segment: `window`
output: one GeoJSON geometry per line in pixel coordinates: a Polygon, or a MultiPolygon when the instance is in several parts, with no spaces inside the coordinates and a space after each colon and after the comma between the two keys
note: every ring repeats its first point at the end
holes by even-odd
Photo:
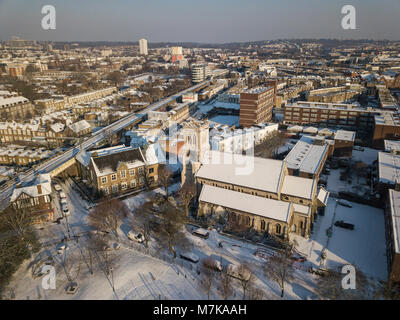
{"type": "Polygon", "coordinates": [[[117,179],[117,175],[116,174],[112,174],[111,176],[111,180],[114,181],[117,179]]]}
{"type": "Polygon", "coordinates": [[[266,224],[264,220],[262,220],[261,223],[261,229],[264,230],[265,230],[266,226],[266,224]]]}
{"type": "Polygon", "coordinates": [[[123,190],[127,189],[127,183],[121,183],[121,189],[123,190]]]}
{"type": "Polygon", "coordinates": [[[125,178],[126,177],[126,173],[125,170],[121,171],[120,174],[121,178],[125,178]]]}
{"type": "Polygon", "coordinates": [[[115,192],[113,193],[118,192],[118,184],[117,186],[116,184],[112,186],[112,191],[115,192]]]}
{"type": "Polygon", "coordinates": [[[144,184],[144,179],[145,178],[141,177],[139,179],[139,184],[144,184]]]}
{"type": "Polygon", "coordinates": [[[134,169],[130,169],[132,170],[129,170],[129,174],[132,176],[136,175],[135,174],[135,170],[134,169]]]}
{"type": "Polygon", "coordinates": [[[139,174],[142,174],[143,172],[143,167],[140,167],[138,170],[139,174]]]}
{"type": "Polygon", "coordinates": [[[154,173],[154,168],[149,168],[148,172],[149,174],[154,173]]]}
{"type": "Polygon", "coordinates": [[[102,177],[101,180],[102,184],[108,183],[107,182],[107,177],[102,177]]]}
{"type": "Polygon", "coordinates": [[[104,187],[102,190],[105,195],[107,195],[109,193],[108,188],[109,187],[104,187]]]}
{"type": "Polygon", "coordinates": [[[130,182],[131,188],[135,188],[136,186],[136,182],[137,181],[133,180],[130,182]]]}
{"type": "Polygon", "coordinates": [[[281,234],[281,226],[282,225],[278,224],[276,226],[276,234],[281,234]]]}

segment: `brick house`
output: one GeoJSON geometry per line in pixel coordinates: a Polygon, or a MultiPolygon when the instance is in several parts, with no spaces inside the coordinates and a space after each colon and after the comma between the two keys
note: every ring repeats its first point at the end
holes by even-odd
{"type": "Polygon", "coordinates": [[[44,222],[53,220],[54,216],[54,212],[51,203],[51,181],[50,174],[38,174],[32,181],[18,186],[14,189],[10,199],[10,204],[16,212],[25,209],[30,211],[33,220],[33,224],[43,223],[44,222]]]}

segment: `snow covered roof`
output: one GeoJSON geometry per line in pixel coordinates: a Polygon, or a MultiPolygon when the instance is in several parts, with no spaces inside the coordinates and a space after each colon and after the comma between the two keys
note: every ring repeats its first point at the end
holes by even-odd
{"type": "Polygon", "coordinates": [[[247,156],[238,154],[224,153],[212,150],[206,154],[203,164],[196,174],[196,178],[201,178],[228,183],[241,186],[268,192],[278,193],[279,188],[283,176],[285,165],[283,161],[247,156]]]}
{"type": "Polygon", "coordinates": [[[392,221],[391,225],[393,229],[394,248],[396,253],[400,255],[400,192],[392,189],[389,189],[390,208],[392,221]]]}
{"type": "Polygon", "coordinates": [[[297,204],[295,203],[293,203],[293,206],[294,212],[301,213],[301,214],[309,216],[311,211],[309,206],[297,204]]]}
{"type": "Polygon", "coordinates": [[[330,193],[325,189],[322,187],[321,187],[318,192],[317,199],[325,206],[327,206],[330,193]]]}
{"type": "Polygon", "coordinates": [[[392,140],[384,140],[384,148],[386,152],[399,151],[400,151],[400,141],[392,140]]]}
{"type": "Polygon", "coordinates": [[[378,162],[379,182],[387,184],[395,185],[396,180],[400,179],[400,156],[389,153],[383,152],[378,152],[378,162]]]}
{"type": "Polygon", "coordinates": [[[8,106],[16,105],[17,104],[27,103],[30,101],[26,98],[21,96],[5,98],[1,96],[0,97],[0,108],[8,106]]]}
{"type": "Polygon", "coordinates": [[[315,137],[303,136],[296,144],[285,158],[284,160],[286,163],[288,168],[299,171],[314,174],[316,173],[322,164],[322,161],[328,151],[328,145],[323,142],[323,145],[315,145],[314,142],[316,139],[315,137]]]}
{"type": "Polygon", "coordinates": [[[207,185],[204,184],[200,194],[199,201],[205,202],[223,207],[240,211],[284,222],[288,223],[292,209],[291,203],[262,197],[255,196],[248,194],[207,185]]]}
{"type": "Polygon", "coordinates": [[[91,128],[90,124],[85,120],[81,120],[81,121],[76,122],[72,124],[68,125],[68,129],[69,127],[73,132],[78,133],[84,130],[91,128]]]}
{"type": "Polygon", "coordinates": [[[335,135],[335,140],[341,140],[350,141],[354,141],[355,139],[355,134],[357,134],[353,131],[342,130],[338,130],[335,135]]]}
{"type": "Polygon", "coordinates": [[[298,197],[310,200],[312,200],[316,184],[314,179],[310,179],[301,177],[291,176],[285,176],[282,188],[281,193],[286,195],[298,197]]]}
{"type": "Polygon", "coordinates": [[[165,158],[165,154],[161,147],[160,147],[159,143],[154,143],[156,144],[150,144],[144,147],[143,149],[144,155],[146,162],[147,165],[153,165],[159,163],[165,163],[166,159],[165,158]]]}
{"type": "Polygon", "coordinates": [[[31,197],[37,197],[43,195],[50,195],[51,193],[51,178],[49,173],[46,174],[41,174],[37,176],[31,181],[22,185],[21,187],[17,187],[14,189],[10,199],[11,202],[15,201],[23,192],[31,197]],[[41,187],[41,191],[39,194],[39,187],[38,189],[39,184],[41,187]]]}

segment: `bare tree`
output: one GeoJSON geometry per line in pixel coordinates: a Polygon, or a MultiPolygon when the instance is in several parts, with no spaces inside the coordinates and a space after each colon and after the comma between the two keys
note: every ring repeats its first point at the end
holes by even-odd
{"type": "Polygon", "coordinates": [[[144,238],[145,246],[148,249],[148,242],[150,238],[152,228],[153,208],[153,200],[151,200],[146,202],[141,205],[134,208],[133,213],[130,219],[130,226],[134,229],[139,229],[144,238]]]}
{"type": "Polygon", "coordinates": [[[274,252],[276,253],[272,256],[265,262],[264,267],[265,274],[269,277],[279,285],[281,290],[281,297],[284,297],[285,282],[290,281],[293,279],[294,270],[292,257],[295,249],[296,243],[295,241],[285,240],[281,240],[280,247],[283,248],[274,252]]]}
{"type": "Polygon", "coordinates": [[[160,205],[160,211],[161,221],[156,231],[159,237],[159,244],[163,247],[167,247],[172,254],[176,257],[176,252],[175,247],[179,247],[183,249],[187,249],[190,245],[189,241],[186,237],[183,231],[183,227],[186,220],[184,213],[178,208],[177,208],[167,201],[160,205]]]}
{"type": "Polygon", "coordinates": [[[32,215],[31,211],[27,208],[22,208],[16,209],[12,204],[2,213],[1,217],[2,223],[6,225],[11,230],[22,240],[25,240],[26,236],[30,233],[31,226],[33,221],[32,219],[32,215]]]}
{"type": "Polygon", "coordinates": [[[232,294],[233,293],[232,278],[232,277],[228,275],[224,270],[220,275],[218,285],[219,285],[219,289],[221,292],[222,296],[224,300],[228,299],[232,294]]]}
{"type": "Polygon", "coordinates": [[[241,263],[238,268],[238,273],[241,277],[239,279],[242,287],[243,295],[242,299],[244,300],[246,297],[247,290],[253,285],[254,279],[254,274],[250,266],[246,263],[241,263]]]}
{"type": "Polygon", "coordinates": [[[248,294],[247,296],[248,300],[263,300],[265,296],[265,294],[263,290],[257,287],[252,283],[249,287],[248,290],[248,294]]]}
{"type": "Polygon", "coordinates": [[[212,258],[207,258],[203,259],[201,264],[200,267],[200,275],[201,275],[199,284],[201,289],[206,292],[209,301],[210,297],[210,293],[213,285],[216,272],[214,268],[210,268],[210,264],[212,264],[210,260],[212,258]]]}
{"type": "Polygon", "coordinates": [[[188,218],[189,215],[189,206],[192,200],[196,194],[196,188],[194,183],[187,182],[181,187],[179,195],[183,202],[185,207],[185,213],[188,218]]]}
{"type": "Polygon", "coordinates": [[[121,200],[115,199],[106,199],[99,203],[95,208],[90,211],[89,216],[89,224],[95,229],[100,231],[104,231],[111,232],[115,237],[118,242],[119,240],[118,230],[121,224],[123,219],[127,216],[128,210],[125,204],[121,200]]]}
{"type": "Polygon", "coordinates": [[[171,185],[173,173],[169,167],[168,168],[167,164],[162,164],[159,166],[158,173],[158,178],[159,184],[163,187],[164,187],[166,195],[166,198],[167,200],[169,195],[168,190],[170,183],[171,185]]]}

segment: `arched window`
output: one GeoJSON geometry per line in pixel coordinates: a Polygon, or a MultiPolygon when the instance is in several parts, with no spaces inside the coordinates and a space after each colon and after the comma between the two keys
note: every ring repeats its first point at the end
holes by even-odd
{"type": "Polygon", "coordinates": [[[249,227],[250,225],[251,219],[249,218],[251,217],[246,216],[246,223],[249,227]]]}
{"type": "Polygon", "coordinates": [[[262,220],[261,223],[261,230],[265,230],[266,226],[266,224],[264,220],[262,220]]]}
{"type": "Polygon", "coordinates": [[[276,226],[276,234],[281,234],[281,226],[282,225],[278,224],[276,226]]]}

